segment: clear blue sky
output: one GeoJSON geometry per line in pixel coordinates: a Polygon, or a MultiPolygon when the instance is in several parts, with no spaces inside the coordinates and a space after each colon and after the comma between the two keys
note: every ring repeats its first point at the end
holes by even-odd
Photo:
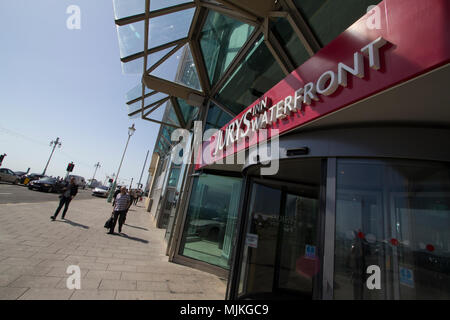
{"type": "Polygon", "coordinates": [[[90,179],[94,173],[94,164],[100,161],[101,167],[96,174],[96,179],[104,181],[107,175],[116,174],[128,136],[127,129],[134,122],[137,130],[131,138],[121,171],[119,179],[129,184],[134,177],[133,186],[139,180],[147,150],[151,150],[141,183],[147,181],[147,172],[159,125],[140,119],[128,119],[125,94],[140,82],[140,75],[123,75],[122,70],[112,0],[19,0],[7,1],[0,1],[0,41],[1,45],[0,56],[2,67],[0,73],[0,154],[7,153],[2,166],[15,171],[26,171],[29,166],[32,172],[41,173],[51,153],[50,141],[60,138],[63,146],[56,149],[47,171],[47,175],[64,176],[67,164],[72,160],[75,164],[74,174],[90,179]],[[69,15],[65,12],[69,5],[78,5],[81,10],[81,30],[70,30],[65,26],[69,15]]]}

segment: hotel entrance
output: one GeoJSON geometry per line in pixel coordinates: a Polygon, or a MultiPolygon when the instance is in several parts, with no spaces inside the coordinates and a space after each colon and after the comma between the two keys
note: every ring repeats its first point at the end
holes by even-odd
{"type": "Polygon", "coordinates": [[[320,269],[320,213],[323,208],[321,200],[321,183],[323,175],[322,170],[324,162],[320,158],[297,161],[285,161],[281,167],[277,175],[261,178],[257,169],[249,170],[248,175],[248,203],[246,207],[244,232],[239,233],[243,236],[243,247],[241,261],[238,266],[239,278],[237,286],[237,297],[244,299],[312,299],[317,292],[320,269]]]}

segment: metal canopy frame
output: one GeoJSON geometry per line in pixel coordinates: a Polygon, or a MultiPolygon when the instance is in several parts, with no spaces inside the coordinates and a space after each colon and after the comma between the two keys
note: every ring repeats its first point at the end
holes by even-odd
{"type": "Polygon", "coordinates": [[[128,105],[142,100],[141,109],[128,115],[132,116],[141,111],[141,117],[146,120],[175,127],[175,125],[147,117],[161,105],[154,104],[144,106],[144,99],[158,92],[164,93],[170,96],[164,102],[170,101],[180,124],[184,129],[188,124],[184,119],[179,105],[176,98],[181,98],[189,103],[195,101],[201,109],[207,108],[209,100],[225,112],[235,118],[237,114],[227,107],[218,102],[214,97],[220,91],[242,62],[258,39],[263,35],[265,44],[285,75],[291,73],[295,68],[295,64],[291,59],[285,49],[270,28],[271,18],[282,18],[287,20],[310,56],[314,55],[322,47],[319,42],[292,0],[238,0],[217,0],[216,3],[198,0],[157,10],[150,11],[150,0],[145,0],[145,12],[143,13],[115,20],[117,27],[145,20],[145,29],[144,50],[120,59],[125,63],[144,57],[142,79],[142,93],[141,97],[128,101],[128,105]],[[253,32],[217,81],[211,85],[200,44],[201,31],[210,11],[215,11],[232,18],[255,27],[253,32]],[[149,49],[149,29],[150,19],[189,9],[196,8],[186,37],[169,42],[149,49]],[[156,77],[150,74],[185,45],[189,46],[202,91],[199,91],[181,84],[156,77]],[[156,62],[147,68],[147,60],[149,55],[169,48],[173,48],[156,62]],[[145,86],[155,92],[145,93],[145,86]],[[153,107],[149,112],[143,112],[153,107]]]}

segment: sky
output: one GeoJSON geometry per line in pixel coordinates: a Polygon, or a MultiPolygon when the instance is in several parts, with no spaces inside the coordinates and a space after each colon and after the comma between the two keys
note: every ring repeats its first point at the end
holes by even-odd
{"type": "Polygon", "coordinates": [[[94,177],[95,165],[98,161],[101,165],[94,178],[105,183],[106,178],[117,172],[128,137],[128,128],[135,122],[136,132],[130,139],[119,177],[119,183],[130,184],[132,178],[134,188],[140,177],[148,149],[150,150],[141,183],[146,184],[151,156],[159,128],[158,124],[140,119],[128,119],[126,104],[126,93],[141,82],[141,75],[124,75],[122,71],[112,0],[16,0],[12,1],[0,1],[0,45],[0,59],[2,66],[0,73],[0,154],[7,154],[1,166],[16,171],[25,171],[29,168],[32,173],[42,173],[52,151],[50,143],[58,137],[62,143],[61,148],[56,148],[45,174],[55,176],[65,176],[68,162],[74,161],[75,167],[72,174],[84,176],[86,180],[94,177]],[[77,5],[81,10],[81,29],[67,29],[66,22],[71,15],[65,12],[70,5],[77,5]]]}

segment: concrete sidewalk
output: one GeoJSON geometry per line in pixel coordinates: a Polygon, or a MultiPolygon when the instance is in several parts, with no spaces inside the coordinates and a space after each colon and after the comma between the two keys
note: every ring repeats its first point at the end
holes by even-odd
{"type": "Polygon", "coordinates": [[[87,200],[73,200],[65,220],[60,220],[61,212],[56,221],[52,222],[50,218],[57,206],[57,202],[10,204],[0,204],[0,299],[116,299],[120,300],[131,299],[224,299],[226,286],[225,281],[213,275],[187,267],[168,262],[163,241],[165,231],[152,226],[150,214],[145,211],[142,203],[131,207],[122,231],[126,236],[106,234],[107,230],[103,227],[113,208],[104,199],[95,198],[87,200]],[[66,282],[69,275],[66,271],[69,265],[78,265],[81,270],[81,290],[67,289],[66,282]]]}

